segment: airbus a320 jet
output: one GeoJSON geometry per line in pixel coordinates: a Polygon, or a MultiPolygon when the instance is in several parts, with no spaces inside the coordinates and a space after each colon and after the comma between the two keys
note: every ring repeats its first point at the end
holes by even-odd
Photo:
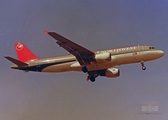
{"type": "Polygon", "coordinates": [[[94,52],[87,49],[58,34],[54,32],[50,32],[46,31],[44,32],[49,35],[55,39],[57,44],[61,47],[68,51],[70,53],[69,55],[42,59],[33,54],[23,43],[19,42],[15,44],[15,47],[18,58],[18,60],[14,58],[7,56],[4,57],[15,64],[10,68],[15,69],[22,70],[26,72],[30,71],[43,72],[57,72],[78,71],[82,71],[87,74],[87,80],[94,82],[96,77],[100,76],[104,76],[112,78],[114,77],[118,77],[120,75],[120,71],[118,68],[114,68],[114,66],[128,64],[137,63],[141,63],[142,69],[143,70],[147,69],[146,68],[143,62],[145,62],[157,59],[163,56],[164,52],[155,48],[151,46],[138,46],[140,45],[135,46],[119,48],[107,50],[103,50],[94,52]]]}

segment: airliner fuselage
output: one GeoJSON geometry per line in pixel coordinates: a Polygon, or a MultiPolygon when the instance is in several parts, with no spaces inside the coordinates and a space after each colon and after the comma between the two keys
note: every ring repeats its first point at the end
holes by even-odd
{"type": "Polygon", "coordinates": [[[47,72],[57,72],[78,71],[83,71],[84,73],[88,73],[88,75],[87,79],[89,79],[93,82],[94,82],[96,77],[99,76],[114,77],[118,77],[120,74],[120,70],[117,68],[113,68],[114,66],[128,64],[137,63],[141,63],[142,69],[145,70],[146,68],[144,64],[144,62],[154,60],[159,58],[163,56],[164,52],[155,48],[151,46],[135,46],[120,48],[105,50],[93,52],[71,41],[56,33],[52,32],[47,32],[50,36],[57,40],[57,44],[61,47],[62,47],[70,53],[69,55],[56,57],[40,59],[33,54],[23,43],[19,42],[15,44],[16,51],[18,56],[18,60],[8,56],[4,57],[6,58],[12,62],[16,64],[11,67],[11,68],[26,71],[47,72]]]}
{"type": "MultiPolygon", "coordinates": [[[[162,50],[158,50],[153,47],[149,46],[134,46],[130,47],[120,48],[115,49],[99,51],[96,51],[95,54],[101,54],[110,53],[111,60],[99,60],[98,62],[96,61],[86,66],[89,71],[105,69],[113,67],[118,65],[129,64],[133,63],[144,62],[154,60],[163,56],[164,52],[162,50]]],[[[22,70],[30,71],[47,72],[58,72],[77,71],[82,71],[82,67],[73,55],[65,55],[67,56],[63,56],[48,58],[36,60],[34,60],[27,62],[29,66],[29,68],[23,68],[22,70]]],[[[11,67],[17,69],[18,69],[18,66],[15,65],[11,67]]]]}

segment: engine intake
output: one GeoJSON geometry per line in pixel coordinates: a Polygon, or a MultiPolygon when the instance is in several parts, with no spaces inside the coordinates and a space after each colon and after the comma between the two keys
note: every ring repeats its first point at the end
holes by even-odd
{"type": "Polygon", "coordinates": [[[95,55],[95,58],[96,62],[104,62],[111,61],[111,54],[107,52],[105,53],[99,53],[95,55]]]}
{"type": "Polygon", "coordinates": [[[118,77],[120,74],[120,70],[117,68],[109,68],[107,69],[105,75],[106,73],[106,77],[118,77]]]}

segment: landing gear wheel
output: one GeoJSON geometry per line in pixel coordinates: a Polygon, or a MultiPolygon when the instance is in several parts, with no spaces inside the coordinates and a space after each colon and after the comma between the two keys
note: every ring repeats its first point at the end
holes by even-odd
{"type": "Polygon", "coordinates": [[[144,61],[141,61],[142,70],[146,70],[146,68],[144,64],[144,61]]]}
{"type": "Polygon", "coordinates": [[[91,82],[95,82],[95,77],[94,76],[90,76],[90,80],[91,82]]]}
{"type": "Polygon", "coordinates": [[[144,66],[142,66],[142,70],[146,70],[146,67],[144,66]]]}
{"type": "Polygon", "coordinates": [[[82,70],[84,73],[88,72],[88,70],[86,66],[84,66],[83,68],[82,66],[82,70]]]}

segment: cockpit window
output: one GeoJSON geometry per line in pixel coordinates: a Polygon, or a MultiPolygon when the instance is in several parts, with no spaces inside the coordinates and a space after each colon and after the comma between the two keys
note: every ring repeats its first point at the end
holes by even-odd
{"type": "Polygon", "coordinates": [[[149,49],[156,49],[153,47],[149,47],[149,49]]]}

